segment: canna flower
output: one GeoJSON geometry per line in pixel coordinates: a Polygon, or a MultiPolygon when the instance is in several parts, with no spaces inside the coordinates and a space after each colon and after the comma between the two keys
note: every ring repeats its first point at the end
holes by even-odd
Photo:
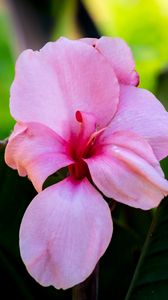
{"type": "Polygon", "coordinates": [[[137,87],[139,80],[135,67],[131,52],[125,42],[118,38],[103,37],[99,39],[84,39],[73,41],[62,38],[55,42],[46,44],[40,51],[27,50],[22,53],[17,61],[15,78],[11,90],[10,110],[17,123],[6,147],[5,160],[10,167],[17,170],[21,176],[28,176],[38,193],[28,207],[23,217],[20,230],[20,248],[21,256],[29,273],[43,286],[52,285],[57,288],[67,289],[83,281],[90,275],[98,261],[107,248],[111,239],[113,228],[111,215],[109,207],[103,196],[109,197],[128,205],[146,210],[158,206],[162,198],[168,194],[168,183],[165,179],[158,161],[168,155],[168,115],[161,103],[149,92],[137,87]],[[43,190],[43,184],[48,176],[67,166],[67,178],[43,190]]]}

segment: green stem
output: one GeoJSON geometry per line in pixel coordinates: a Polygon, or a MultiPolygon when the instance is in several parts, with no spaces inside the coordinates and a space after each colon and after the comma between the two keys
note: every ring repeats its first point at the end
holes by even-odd
{"type": "Polygon", "coordinates": [[[135,270],[135,272],[131,282],[130,286],[126,295],[125,300],[129,300],[131,296],[133,290],[137,279],[138,278],[140,269],[142,264],[143,264],[147,249],[148,248],[151,241],[151,239],[153,235],[153,233],[157,224],[158,217],[159,215],[160,207],[158,207],[157,211],[154,216],[150,227],[144,244],[139,260],[135,270]]]}
{"type": "Polygon", "coordinates": [[[89,278],[88,278],[83,282],[74,287],[72,291],[72,300],[97,300],[98,298],[98,280],[99,266],[98,263],[95,269],[92,274],[91,274],[89,278]]]}

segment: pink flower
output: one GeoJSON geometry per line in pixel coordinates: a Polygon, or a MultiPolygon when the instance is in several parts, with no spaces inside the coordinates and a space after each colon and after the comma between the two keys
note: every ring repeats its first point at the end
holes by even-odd
{"type": "Polygon", "coordinates": [[[20,56],[17,62],[15,79],[11,89],[11,99],[10,106],[11,112],[17,123],[7,145],[5,158],[8,165],[19,172],[21,176],[28,176],[39,193],[33,200],[27,209],[23,218],[20,230],[20,249],[22,258],[30,274],[41,284],[45,286],[52,285],[57,288],[65,289],[73,286],[84,280],[90,275],[98,261],[105,251],[111,239],[112,233],[112,222],[110,210],[101,193],[108,197],[131,206],[143,209],[149,209],[157,206],[163,197],[168,194],[168,185],[158,162],[168,154],[168,115],[164,108],[150,92],[136,87],[138,83],[138,76],[134,69],[134,62],[129,47],[120,39],[103,37],[99,39],[85,39],[73,41],[63,38],[54,43],[48,43],[39,51],[26,50],[20,56]],[[42,185],[48,176],[68,165],[69,174],[64,180],[47,188],[42,191],[42,185]]]}

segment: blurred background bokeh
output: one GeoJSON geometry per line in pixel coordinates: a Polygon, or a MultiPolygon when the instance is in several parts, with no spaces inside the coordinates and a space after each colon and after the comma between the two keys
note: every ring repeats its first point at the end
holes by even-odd
{"type": "Polygon", "coordinates": [[[14,66],[16,59],[20,52],[26,48],[38,49],[42,46],[49,40],[55,40],[61,36],[65,36],[74,39],[86,36],[98,37],[102,35],[113,36],[118,36],[124,38],[131,48],[134,54],[137,69],[140,75],[140,86],[148,89],[155,93],[168,108],[167,100],[168,71],[168,2],[167,0],[86,0],[21,0],[0,0],[0,129],[0,138],[4,138],[9,134],[14,122],[10,116],[9,111],[9,92],[14,74],[14,66]]]}

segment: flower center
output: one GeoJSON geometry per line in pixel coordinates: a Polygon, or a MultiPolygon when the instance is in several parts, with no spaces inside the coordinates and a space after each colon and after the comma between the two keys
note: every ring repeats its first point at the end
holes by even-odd
{"type": "Polygon", "coordinates": [[[86,113],[82,113],[78,110],[76,113],[76,119],[78,123],[77,132],[78,133],[73,134],[70,141],[69,146],[70,144],[70,155],[73,159],[75,162],[68,167],[71,176],[72,176],[76,179],[81,179],[85,177],[87,177],[90,181],[91,177],[88,167],[84,159],[92,156],[94,152],[95,141],[105,128],[98,130],[98,128],[96,125],[95,119],[93,116],[86,113]]]}
{"type": "Polygon", "coordinates": [[[84,145],[82,141],[80,143],[79,139],[77,143],[74,142],[73,146],[71,148],[71,156],[75,161],[75,163],[71,164],[68,168],[71,176],[72,176],[76,179],[81,179],[85,177],[89,178],[87,179],[91,179],[91,178],[88,167],[84,159],[89,157],[92,156],[92,148],[94,144],[94,139],[90,141],[89,141],[84,145]]]}
{"type": "Polygon", "coordinates": [[[81,160],[78,161],[73,164],[71,164],[68,168],[71,176],[74,177],[74,178],[79,180],[85,177],[87,177],[89,180],[91,176],[90,175],[88,167],[85,161],[81,159],[81,160]]]}

